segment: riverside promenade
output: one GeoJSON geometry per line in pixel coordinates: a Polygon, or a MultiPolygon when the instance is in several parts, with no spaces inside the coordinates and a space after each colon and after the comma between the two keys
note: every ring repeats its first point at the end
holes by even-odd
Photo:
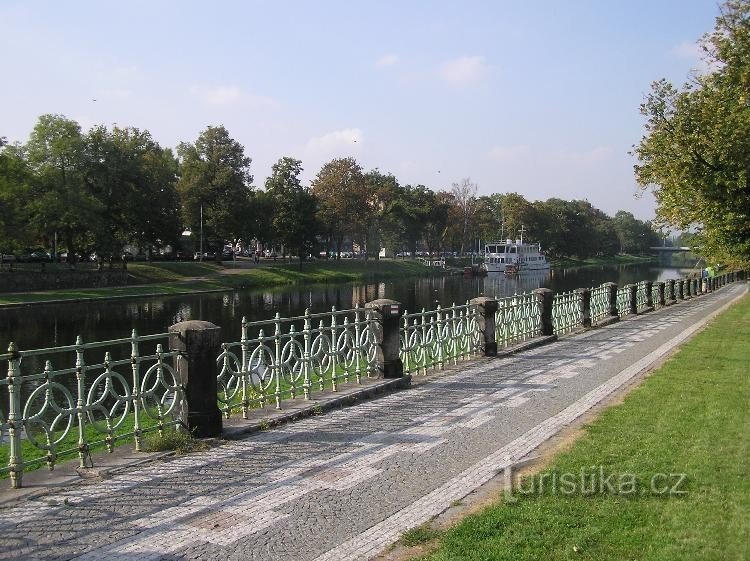
{"type": "MultiPolygon", "coordinates": [[[[405,531],[425,522],[525,457],[555,434],[667,356],[731,302],[747,292],[747,284],[738,281],[715,292],[580,334],[511,357],[471,361],[405,390],[223,444],[210,450],[122,470],[105,480],[84,480],[43,496],[0,496],[0,559],[120,561],[133,560],[339,560],[374,559],[405,531]]],[[[695,371],[696,378],[708,375],[695,371]]]]}

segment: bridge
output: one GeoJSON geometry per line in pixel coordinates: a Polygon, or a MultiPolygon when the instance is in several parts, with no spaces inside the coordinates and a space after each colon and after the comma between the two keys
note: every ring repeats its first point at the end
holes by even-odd
{"type": "Polygon", "coordinates": [[[660,246],[656,247],[651,247],[649,248],[651,251],[672,253],[677,252],[688,252],[692,251],[692,248],[687,246],[660,246]]]}

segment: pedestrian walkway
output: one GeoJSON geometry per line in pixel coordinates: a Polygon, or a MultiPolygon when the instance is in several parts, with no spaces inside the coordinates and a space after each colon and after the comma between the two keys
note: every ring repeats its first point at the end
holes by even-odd
{"type": "Polygon", "coordinates": [[[713,314],[747,291],[746,284],[736,283],[699,298],[568,338],[509,359],[483,359],[407,390],[222,445],[211,450],[124,471],[107,480],[73,485],[55,494],[4,505],[0,510],[0,559],[120,561],[131,560],[348,560],[373,558],[398,539],[404,531],[429,520],[521,458],[666,355],[704,325],[713,314]]]}

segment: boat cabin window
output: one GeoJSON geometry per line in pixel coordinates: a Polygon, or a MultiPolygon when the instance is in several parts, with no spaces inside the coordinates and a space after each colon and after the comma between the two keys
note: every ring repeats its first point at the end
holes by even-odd
{"type": "Polygon", "coordinates": [[[516,248],[515,246],[512,246],[509,248],[509,252],[512,253],[516,253],[516,248]]]}

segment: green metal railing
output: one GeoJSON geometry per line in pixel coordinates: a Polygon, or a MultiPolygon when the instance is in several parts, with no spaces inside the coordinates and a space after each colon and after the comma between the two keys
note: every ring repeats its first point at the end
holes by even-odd
{"type": "Polygon", "coordinates": [[[541,314],[538,296],[533,293],[524,293],[498,299],[498,308],[495,315],[496,341],[499,347],[504,347],[527,340],[540,334],[541,330],[541,314]]]}
{"type": "Polygon", "coordinates": [[[0,417],[0,429],[3,441],[7,438],[8,445],[2,449],[8,454],[7,466],[0,466],[0,473],[9,473],[13,487],[20,486],[21,476],[25,468],[45,462],[51,470],[60,458],[78,455],[80,466],[84,467],[92,448],[104,446],[111,451],[118,440],[132,439],[137,450],[141,449],[143,434],[177,424],[172,415],[183,394],[170,360],[176,353],[163,351],[167,333],[142,336],[133,331],[130,338],[86,343],[79,337],[74,345],[36,350],[21,350],[12,342],[6,354],[0,355],[0,363],[7,362],[7,377],[0,380],[0,390],[7,393],[7,416],[0,417]],[[143,348],[148,344],[154,345],[147,352],[143,348]]]}
{"type": "Polygon", "coordinates": [[[569,292],[559,293],[554,295],[552,309],[553,330],[555,334],[563,334],[569,332],[582,325],[581,293],[574,291],[569,292]]]}
{"type": "Polygon", "coordinates": [[[370,376],[375,369],[376,335],[377,324],[372,320],[371,313],[357,306],[354,310],[332,310],[326,313],[311,314],[308,309],[303,316],[282,318],[277,314],[272,320],[249,322],[243,317],[241,341],[222,344],[222,352],[217,358],[218,367],[219,407],[228,418],[236,409],[246,418],[250,408],[261,407],[273,403],[277,409],[282,409],[282,400],[295,398],[301,395],[307,400],[314,390],[324,391],[327,387],[336,392],[340,382],[348,383],[353,380],[360,384],[362,376],[370,376]]]}
{"type": "Polygon", "coordinates": [[[590,311],[592,324],[596,325],[609,316],[610,311],[609,302],[609,287],[605,284],[597,287],[590,288],[591,297],[590,300],[590,311]]]}
{"type": "Polygon", "coordinates": [[[460,360],[464,360],[478,355],[481,351],[476,306],[467,303],[463,305],[453,305],[447,308],[442,308],[438,305],[435,310],[410,314],[406,312],[402,319],[403,324],[400,330],[400,356],[403,362],[405,373],[426,374],[428,369],[442,369],[451,362],[455,365],[460,360]]]}

